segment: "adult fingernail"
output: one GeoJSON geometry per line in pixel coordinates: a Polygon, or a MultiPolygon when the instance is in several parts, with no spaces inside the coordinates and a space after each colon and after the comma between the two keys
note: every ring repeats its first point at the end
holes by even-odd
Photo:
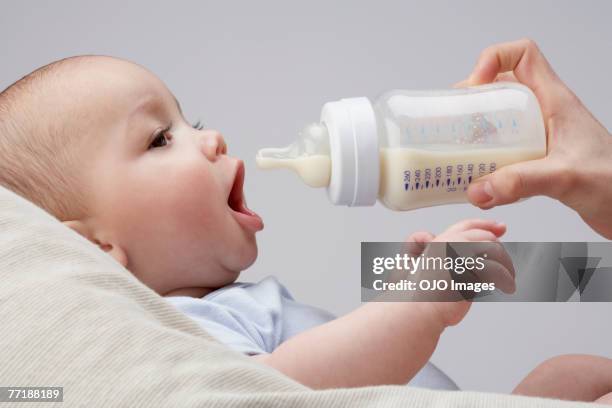
{"type": "Polygon", "coordinates": [[[474,184],[471,190],[471,196],[473,200],[476,204],[481,205],[485,204],[489,202],[493,199],[493,190],[490,182],[488,181],[478,183],[474,184]]]}

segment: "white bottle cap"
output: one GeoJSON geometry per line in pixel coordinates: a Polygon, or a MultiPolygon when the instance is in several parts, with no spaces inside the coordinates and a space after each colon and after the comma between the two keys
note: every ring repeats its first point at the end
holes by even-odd
{"type": "Polygon", "coordinates": [[[329,133],[331,161],[332,169],[330,183],[327,190],[330,200],[336,205],[359,206],[370,206],[375,204],[378,195],[379,185],[379,151],[376,118],[370,101],[365,96],[326,103],[323,107],[321,115],[321,120],[326,126],[329,133]]]}

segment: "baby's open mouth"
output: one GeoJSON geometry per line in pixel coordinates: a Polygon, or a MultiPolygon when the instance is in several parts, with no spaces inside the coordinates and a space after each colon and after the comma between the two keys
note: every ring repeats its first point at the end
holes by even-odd
{"type": "Polygon", "coordinates": [[[233,184],[228,197],[228,205],[235,214],[239,222],[244,226],[255,231],[261,230],[263,227],[263,223],[260,217],[254,212],[249,209],[246,205],[243,192],[245,173],[244,163],[242,161],[238,161],[237,168],[233,184]]]}
{"type": "Polygon", "coordinates": [[[244,203],[243,187],[244,183],[244,164],[241,162],[239,162],[238,168],[235,176],[233,185],[228,198],[228,205],[235,211],[248,214],[251,212],[246,207],[244,203]]]}

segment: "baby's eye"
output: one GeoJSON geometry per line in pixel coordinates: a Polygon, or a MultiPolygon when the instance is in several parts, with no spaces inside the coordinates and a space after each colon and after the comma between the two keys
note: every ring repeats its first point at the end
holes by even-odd
{"type": "Polygon", "coordinates": [[[172,135],[169,132],[169,128],[167,128],[162,130],[155,136],[148,148],[149,150],[155,148],[166,146],[171,139],[172,139],[172,135]]]}
{"type": "Polygon", "coordinates": [[[194,129],[201,130],[204,128],[204,124],[199,120],[197,120],[192,126],[194,129]]]}

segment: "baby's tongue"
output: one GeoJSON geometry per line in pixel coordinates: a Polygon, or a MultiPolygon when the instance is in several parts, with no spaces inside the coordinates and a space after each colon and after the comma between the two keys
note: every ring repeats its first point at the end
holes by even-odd
{"type": "Polygon", "coordinates": [[[246,198],[243,193],[242,205],[243,209],[243,211],[246,213],[250,215],[257,215],[257,214],[248,208],[246,198]]]}

